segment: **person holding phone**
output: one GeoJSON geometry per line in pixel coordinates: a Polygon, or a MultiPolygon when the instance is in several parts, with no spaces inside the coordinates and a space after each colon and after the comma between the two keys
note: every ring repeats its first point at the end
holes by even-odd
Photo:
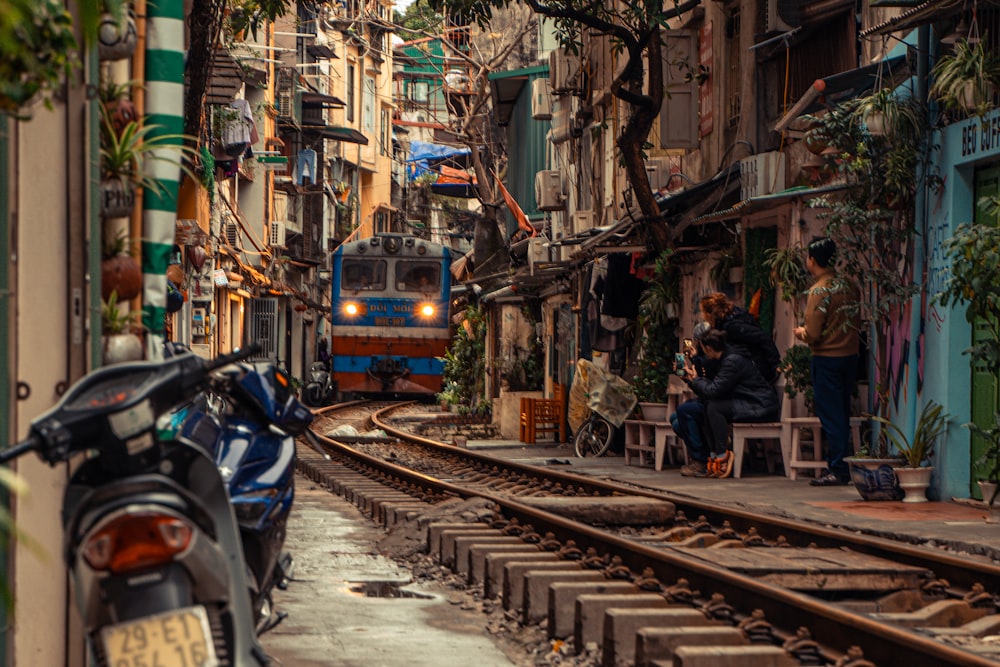
{"type": "MultiPolygon", "coordinates": [[[[707,465],[709,456],[703,433],[705,408],[704,403],[700,398],[695,397],[681,403],[669,419],[674,431],[687,448],[689,462],[682,467],[680,472],[683,476],[698,477],[708,477],[708,469],[707,465]]],[[[699,341],[710,328],[707,322],[699,322],[695,327],[692,339],[684,339],[683,352],[684,364],[675,366],[675,372],[683,377],[689,368],[699,377],[713,377],[717,365],[706,358],[699,341]]]]}
{"type": "Polygon", "coordinates": [[[701,345],[708,360],[719,363],[713,378],[696,376],[693,368],[685,368],[681,377],[704,403],[704,420],[709,435],[708,446],[711,451],[711,458],[706,467],[706,476],[729,477],[732,473],[733,455],[729,447],[729,426],[733,421],[748,422],[760,422],[777,421],[780,410],[777,395],[758,370],[746,348],[737,344],[727,344],[725,332],[711,329],[701,338],[701,345]]]}

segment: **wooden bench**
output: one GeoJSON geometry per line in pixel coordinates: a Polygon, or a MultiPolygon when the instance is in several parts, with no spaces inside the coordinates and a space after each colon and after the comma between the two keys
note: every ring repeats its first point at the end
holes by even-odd
{"type": "MultiPolygon", "coordinates": [[[[656,471],[662,470],[664,459],[669,450],[672,464],[678,440],[670,423],[666,421],[630,420],[625,420],[624,424],[625,432],[625,465],[647,465],[651,462],[656,471]]],[[[681,450],[685,452],[684,459],[686,463],[686,449],[682,445],[681,450]]]]}
{"type": "MultiPolygon", "coordinates": [[[[822,449],[822,428],[819,418],[814,416],[807,417],[787,417],[783,421],[791,431],[787,440],[787,447],[783,452],[786,476],[791,479],[797,479],[798,470],[812,470],[817,476],[828,467],[822,449]],[[811,458],[802,458],[804,445],[801,437],[803,429],[808,429],[812,432],[811,458]]],[[[857,453],[861,445],[861,426],[865,419],[861,417],[850,417],[850,423],[853,446],[853,452],[857,453]]]]}
{"type": "Polygon", "coordinates": [[[554,441],[562,443],[566,441],[566,423],[564,390],[562,385],[555,384],[553,398],[532,398],[522,397],[520,404],[519,437],[520,441],[530,444],[536,443],[539,434],[552,433],[554,441]]]}

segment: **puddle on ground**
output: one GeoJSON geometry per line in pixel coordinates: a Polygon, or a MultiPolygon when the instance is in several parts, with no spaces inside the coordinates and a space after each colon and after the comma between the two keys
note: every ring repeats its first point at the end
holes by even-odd
{"type": "Polygon", "coordinates": [[[353,594],[368,598],[400,598],[435,599],[432,595],[403,588],[412,582],[406,581],[366,581],[364,582],[348,582],[348,591],[353,594]]]}

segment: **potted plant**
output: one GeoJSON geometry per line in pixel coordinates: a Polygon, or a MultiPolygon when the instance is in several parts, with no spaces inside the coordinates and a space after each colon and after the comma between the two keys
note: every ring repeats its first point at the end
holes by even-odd
{"type": "Polygon", "coordinates": [[[110,3],[102,2],[102,7],[105,11],[101,16],[98,28],[98,56],[101,61],[108,61],[119,60],[131,57],[138,44],[138,32],[135,18],[132,12],[127,10],[125,3],[114,2],[110,3]]]}
{"type": "Polygon", "coordinates": [[[950,415],[943,412],[943,407],[933,401],[928,401],[921,410],[912,438],[908,438],[904,432],[893,422],[881,416],[870,417],[882,427],[882,433],[889,439],[904,461],[904,465],[895,469],[900,488],[905,492],[904,502],[926,502],[926,489],[929,485],[933,467],[926,464],[933,453],[936,440],[946,430],[950,415]]]}
{"type": "MultiPolygon", "coordinates": [[[[996,248],[1000,246],[1000,229],[992,225],[966,223],[958,226],[952,236],[944,241],[942,245],[946,260],[950,262],[950,274],[936,300],[942,306],[965,304],[965,318],[978,332],[975,341],[963,354],[969,354],[971,367],[982,367],[990,377],[1000,376],[1000,265],[997,261],[996,248]]],[[[991,508],[997,499],[996,487],[1000,479],[1000,410],[995,406],[993,424],[964,424],[973,434],[972,449],[982,454],[975,462],[983,497],[991,508]],[[983,483],[990,485],[990,489],[983,489],[983,483]]],[[[1000,209],[1000,197],[985,197],[978,203],[989,214],[996,214],[1000,209]]]]}
{"type": "Polygon", "coordinates": [[[110,364],[141,360],[144,356],[142,341],[138,334],[141,330],[141,325],[136,321],[139,313],[123,311],[118,305],[118,296],[116,292],[112,292],[107,300],[102,301],[102,347],[104,364],[110,364]]]}
{"type": "Polygon", "coordinates": [[[135,258],[128,250],[127,238],[124,231],[119,231],[114,240],[107,244],[102,254],[101,273],[101,287],[102,299],[108,301],[114,293],[116,301],[126,302],[140,295],[142,287],[142,273],[139,264],[135,258]]]}
{"type": "Polygon", "coordinates": [[[864,124],[871,135],[887,137],[897,141],[906,141],[919,135],[923,125],[923,117],[918,103],[912,98],[900,95],[890,88],[881,88],[864,97],[858,98],[855,109],[856,115],[864,124]]]}
{"type": "Polygon", "coordinates": [[[734,245],[727,248],[721,252],[717,261],[710,271],[710,278],[716,287],[722,289],[728,285],[742,282],[743,278],[742,254],[738,245],[734,245]]]}
{"type": "Polygon", "coordinates": [[[794,245],[787,248],[775,248],[767,251],[763,263],[769,271],[770,281],[773,286],[780,289],[782,300],[790,304],[794,321],[798,321],[801,297],[810,286],[811,278],[806,268],[805,254],[801,245],[794,245]]]}
{"type": "Polygon", "coordinates": [[[932,69],[933,82],[928,92],[932,98],[937,99],[946,110],[967,114],[973,112],[983,117],[992,107],[992,99],[1000,80],[1000,57],[985,47],[985,40],[970,41],[966,39],[962,39],[955,43],[952,53],[941,56],[932,69]]]}
{"type": "Polygon", "coordinates": [[[101,203],[102,216],[107,218],[128,216],[135,203],[135,188],[143,187],[157,194],[162,193],[162,187],[158,179],[144,172],[147,161],[171,163],[195,178],[182,163],[180,157],[194,155],[193,149],[182,144],[186,135],[157,134],[161,127],[157,125],[144,125],[139,121],[126,122],[120,132],[116,131],[113,120],[107,110],[102,107],[102,119],[100,149],[101,203]],[[165,151],[173,151],[179,154],[177,158],[165,155],[165,151]]]}
{"type": "Polygon", "coordinates": [[[632,381],[644,419],[655,421],[667,421],[667,398],[671,377],[674,373],[674,361],[678,343],[674,330],[677,316],[676,303],[679,298],[679,276],[669,260],[671,251],[665,251],[656,259],[653,278],[642,293],[639,303],[638,330],[641,336],[637,377],[632,381]]]}

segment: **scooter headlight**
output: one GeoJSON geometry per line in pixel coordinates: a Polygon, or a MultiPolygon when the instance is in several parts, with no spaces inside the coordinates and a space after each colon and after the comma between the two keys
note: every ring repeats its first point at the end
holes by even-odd
{"type": "Polygon", "coordinates": [[[172,515],[148,511],[115,516],[107,520],[88,536],[81,549],[84,560],[95,570],[106,570],[118,574],[168,563],[189,548],[194,532],[194,526],[186,520],[172,515]]]}
{"type": "Polygon", "coordinates": [[[279,489],[268,489],[259,491],[243,494],[231,499],[237,520],[241,523],[256,523],[265,515],[273,500],[279,493],[279,489]]]}

